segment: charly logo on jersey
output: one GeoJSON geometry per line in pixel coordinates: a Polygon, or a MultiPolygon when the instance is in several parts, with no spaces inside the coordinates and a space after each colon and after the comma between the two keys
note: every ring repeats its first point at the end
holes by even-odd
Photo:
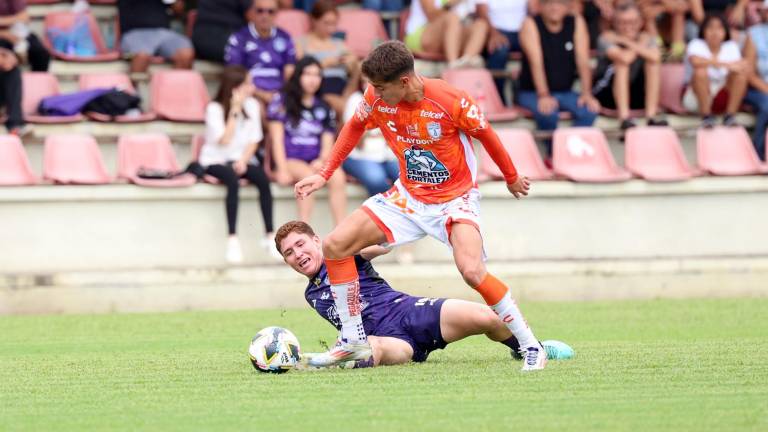
{"type": "Polygon", "coordinates": [[[443,163],[434,156],[433,152],[424,149],[418,146],[413,146],[404,150],[404,156],[406,163],[406,176],[408,180],[415,182],[433,184],[439,184],[447,181],[450,177],[450,173],[443,163]]]}
{"type": "Polygon", "coordinates": [[[254,42],[250,41],[247,41],[245,47],[245,51],[249,52],[258,49],[258,45],[254,42]]]}
{"type": "Polygon", "coordinates": [[[436,140],[440,138],[442,134],[441,127],[440,123],[434,122],[430,122],[426,124],[427,131],[428,133],[431,138],[436,140]]]}

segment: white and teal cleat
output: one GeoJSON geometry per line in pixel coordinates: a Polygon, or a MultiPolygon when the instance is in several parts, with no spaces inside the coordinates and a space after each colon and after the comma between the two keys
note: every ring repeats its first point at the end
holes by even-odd
{"type": "Polygon", "coordinates": [[[567,344],[563,342],[555,340],[546,340],[541,343],[545,350],[547,354],[547,358],[550,360],[567,360],[573,358],[575,354],[573,349],[567,344]]]}

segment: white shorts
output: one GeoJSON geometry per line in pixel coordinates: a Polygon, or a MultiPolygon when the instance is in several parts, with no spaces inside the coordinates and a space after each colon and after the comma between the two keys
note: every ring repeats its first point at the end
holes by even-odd
{"type": "MultiPolygon", "coordinates": [[[[368,198],[363,204],[362,208],[385,234],[388,241],[381,246],[390,247],[400,245],[418,240],[428,235],[451,247],[450,236],[453,223],[465,223],[473,226],[481,233],[480,218],[480,192],[473,188],[463,195],[445,203],[437,204],[426,204],[412,197],[397,180],[391,189],[368,198]]],[[[482,256],[485,260],[485,251],[482,256]]]]}

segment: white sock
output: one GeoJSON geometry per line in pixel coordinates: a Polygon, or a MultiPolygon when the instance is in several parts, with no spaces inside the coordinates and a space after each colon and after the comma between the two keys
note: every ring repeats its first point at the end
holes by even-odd
{"type": "Polygon", "coordinates": [[[359,298],[359,281],[355,280],[356,281],[343,284],[331,285],[331,290],[334,297],[334,303],[341,322],[341,336],[344,341],[351,343],[367,343],[367,337],[364,329],[359,298]]]}
{"type": "Polygon", "coordinates": [[[508,291],[500,302],[491,306],[494,311],[501,319],[517,339],[521,348],[540,345],[538,341],[530,329],[519,308],[508,291]]]}

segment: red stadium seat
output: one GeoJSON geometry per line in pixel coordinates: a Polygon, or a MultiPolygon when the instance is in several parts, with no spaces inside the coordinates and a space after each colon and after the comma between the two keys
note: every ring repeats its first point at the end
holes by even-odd
{"type": "Polygon", "coordinates": [[[556,129],[553,136],[553,166],[555,174],[577,182],[616,182],[625,181],[631,179],[631,174],[617,165],[612,155],[606,138],[600,129],[589,127],[574,127],[556,129]]]}
{"type": "Polygon", "coordinates": [[[339,18],[338,29],[346,33],[346,44],[354,54],[360,58],[365,58],[376,45],[389,39],[389,38],[380,16],[377,12],[363,9],[341,9],[339,18]]]}
{"type": "Polygon", "coordinates": [[[305,35],[310,31],[310,17],[305,11],[298,9],[280,9],[275,16],[275,26],[276,26],[285,31],[295,40],[295,39],[305,35]]]}
{"type": "Polygon", "coordinates": [[[682,94],[684,86],[684,67],[682,63],[663,63],[661,67],[660,100],[659,99],[660,107],[671,113],[678,114],[687,114],[687,110],[682,106],[682,94]]]}
{"type": "Polygon", "coordinates": [[[60,135],[50,135],[46,138],[44,148],[44,178],[62,184],[109,184],[112,180],[107,171],[97,143],[92,136],[80,134],[62,134],[60,135]]]}
{"type": "Polygon", "coordinates": [[[186,122],[204,122],[205,111],[209,98],[205,83],[200,73],[192,70],[165,70],[156,72],[152,75],[150,86],[151,110],[161,118],[173,121],[186,122]]]}
{"type": "MultiPolygon", "coordinates": [[[[79,86],[81,90],[87,90],[97,88],[110,88],[114,87],[136,96],[137,93],[130,79],[126,74],[120,73],[89,73],[80,75],[79,82],[79,86]]],[[[121,123],[133,123],[151,121],[157,117],[154,113],[149,112],[136,115],[124,115],[113,117],[98,113],[87,113],[88,117],[97,121],[115,121],[121,123]]]]}
{"type": "MultiPolygon", "coordinates": [[[[553,178],[553,173],[545,166],[533,136],[529,130],[525,129],[497,129],[496,131],[506,150],[509,154],[519,173],[533,180],[547,180],[553,178]]],[[[495,180],[503,179],[503,175],[501,171],[484,148],[481,145],[480,154],[480,169],[481,177],[490,178],[495,180]]]]}
{"type": "Polygon", "coordinates": [[[180,171],[173,147],[167,135],[156,133],[145,133],[147,134],[120,135],[118,142],[118,177],[143,186],[166,187],[175,187],[190,186],[196,182],[196,178],[188,173],[171,179],[147,179],[141,178],[136,174],[140,168],[173,172],[180,171]]]}
{"type": "Polygon", "coordinates": [[[0,186],[32,185],[37,183],[37,179],[33,173],[26,153],[19,137],[12,135],[2,135],[0,138],[0,186]]]}
{"type": "Polygon", "coordinates": [[[751,175],[768,173],[768,165],[760,161],[749,136],[743,127],[716,127],[711,129],[699,129],[697,133],[697,144],[698,164],[701,169],[715,175],[733,176],[738,175],[751,175]]]}
{"type": "Polygon", "coordinates": [[[23,94],[22,107],[25,119],[29,122],[34,123],[70,123],[82,121],[83,116],[79,114],[71,116],[47,116],[39,115],[37,110],[41,100],[46,97],[60,94],[59,84],[55,76],[46,72],[24,72],[22,78],[22,90],[23,94]]]}
{"type": "Polygon", "coordinates": [[[115,50],[108,50],[96,20],[90,12],[79,14],[67,11],[62,11],[58,12],[51,12],[46,15],[44,21],[44,32],[43,41],[48,49],[55,57],[65,61],[86,62],[95,62],[114,61],[120,59],[120,53],[115,50]],[[83,56],[65,53],[55,50],[48,34],[50,29],[69,29],[74,25],[79,16],[84,16],[87,21],[91,36],[97,52],[94,56],[83,56]]]}
{"type": "Polygon", "coordinates": [[[490,121],[512,121],[519,116],[517,109],[506,107],[503,102],[494,83],[490,72],[486,69],[448,69],[443,72],[443,78],[450,84],[458,88],[467,92],[476,102],[484,112],[486,117],[490,121]]]}
{"type": "Polygon", "coordinates": [[[635,127],[628,130],[625,136],[625,165],[628,170],[635,175],[650,181],[681,181],[695,176],[699,173],[690,167],[686,159],[677,135],[673,129],[668,127],[635,127]]]}

